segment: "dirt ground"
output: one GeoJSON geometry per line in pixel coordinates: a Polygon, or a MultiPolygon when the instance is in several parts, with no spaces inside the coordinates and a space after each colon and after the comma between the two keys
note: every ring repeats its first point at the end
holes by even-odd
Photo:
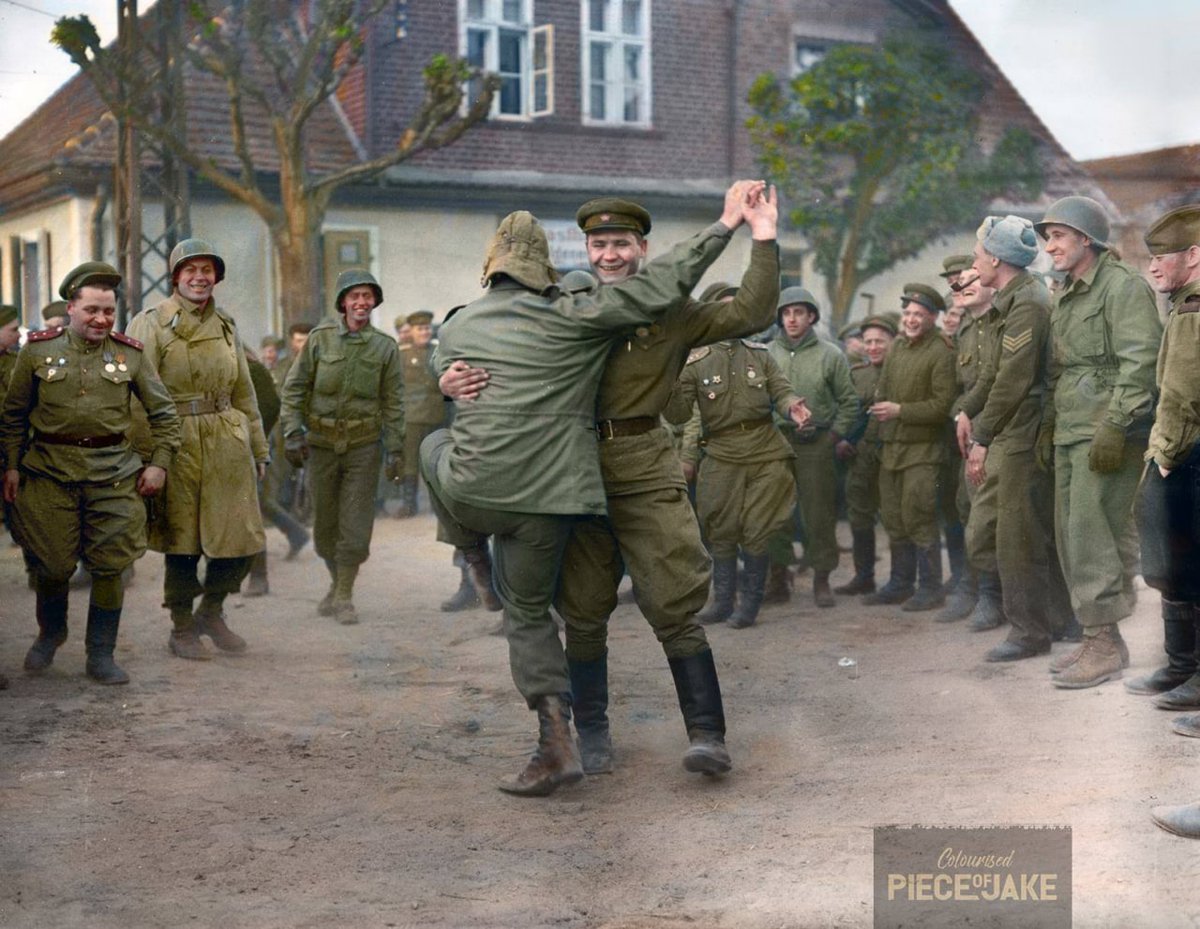
{"type": "MultiPolygon", "coordinates": [[[[230,600],[230,625],[251,640],[249,653],[198,664],[169,657],[159,555],[143,558],[129,594],[117,658],[134,679],[127,687],[96,687],[82,674],[85,591],[73,594],[70,637],[49,673],[34,678],[19,669],[36,627],[17,549],[0,550],[0,665],[13,683],[0,697],[0,928],[141,927],[561,927],[565,929],[781,929],[872,924],[872,826],[879,824],[1068,824],[1073,827],[1075,926],[1200,927],[1199,844],[1170,836],[1151,824],[1151,805],[1200,800],[1200,742],[1171,735],[1168,715],[1114,683],[1075,693],[1050,687],[1044,658],[998,667],[980,660],[1002,633],[976,634],[914,615],[842,600],[837,609],[817,611],[806,598],[765,610],[755,629],[710,631],[724,687],[735,772],[720,781],[689,775],[679,765],[686,742],[666,661],[633,604],[618,609],[611,632],[612,722],[619,768],[540,801],[508,797],[493,785],[521,765],[533,743],[534,721],[514,690],[493,614],[438,612],[458,580],[447,549],[433,541],[433,521],[426,515],[410,521],[381,520],[357,590],[362,624],[344,628],[314,613],[326,576],[311,549],[285,564],[283,537],[271,532],[271,596],[230,600]],[[843,656],[857,660],[856,674],[838,667],[843,656]]],[[[1162,656],[1156,594],[1143,589],[1137,614],[1124,625],[1138,674],[1162,656]]]]}

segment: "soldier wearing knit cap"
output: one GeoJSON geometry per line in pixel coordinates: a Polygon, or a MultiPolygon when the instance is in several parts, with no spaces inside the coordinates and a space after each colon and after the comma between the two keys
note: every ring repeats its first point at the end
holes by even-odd
{"type": "Polygon", "coordinates": [[[1151,289],[1137,270],[1121,263],[1108,249],[1109,223],[1102,207],[1090,198],[1074,196],[1055,202],[1035,226],[1057,271],[1066,273],[1061,289],[1055,294],[1052,316],[1050,380],[1053,402],[1046,405],[1044,424],[1038,439],[1038,458],[1048,466],[1052,448],[1057,551],[1077,619],[1084,629],[1081,647],[1051,662],[1055,686],[1072,689],[1090,687],[1119,676],[1128,664],[1128,652],[1117,624],[1132,613],[1136,600],[1135,577],[1139,569],[1132,523],[1132,508],[1154,412],[1156,360],[1163,328],[1151,289]]]}
{"type": "Polygon", "coordinates": [[[1042,283],[1025,270],[1038,253],[1036,237],[1030,221],[1012,215],[985,218],[977,233],[974,267],[982,286],[994,288],[992,324],[987,328],[982,374],[959,402],[958,428],[969,436],[966,476],[976,488],[967,528],[968,554],[976,571],[987,572],[996,564],[1003,593],[1003,608],[1012,625],[1008,638],[986,654],[986,661],[1011,661],[1046,653],[1070,615],[1069,599],[1055,553],[1051,520],[1053,489],[1049,475],[1037,468],[1033,448],[1040,424],[1047,377],[1046,359],[1050,328],[1049,311],[1050,295],[1042,283]]]}

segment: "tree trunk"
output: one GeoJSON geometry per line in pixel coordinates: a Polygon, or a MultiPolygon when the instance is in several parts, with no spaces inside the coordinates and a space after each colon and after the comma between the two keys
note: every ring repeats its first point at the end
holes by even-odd
{"type": "Polygon", "coordinates": [[[297,183],[293,190],[281,189],[282,213],[279,224],[270,228],[279,268],[279,295],[284,333],[292,324],[300,322],[315,323],[328,313],[321,285],[322,254],[320,233],[326,210],[297,183]]]}

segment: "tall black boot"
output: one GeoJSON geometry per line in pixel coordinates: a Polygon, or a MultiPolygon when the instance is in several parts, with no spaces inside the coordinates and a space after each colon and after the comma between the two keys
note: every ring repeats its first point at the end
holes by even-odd
{"type": "Polygon", "coordinates": [[[470,579],[482,605],[486,610],[494,612],[502,610],[503,606],[494,588],[492,573],[492,562],[486,540],[482,545],[468,549],[460,549],[470,579]]]}
{"type": "Polygon", "coordinates": [[[869,594],[876,590],[875,575],[876,541],[875,529],[852,529],[852,556],[856,574],[849,582],[833,589],[835,593],[848,595],[869,594]]]}
{"type": "Polygon", "coordinates": [[[917,548],[911,541],[891,544],[891,571],[889,579],[877,592],[865,596],[862,601],[866,605],[886,605],[903,603],[913,595],[917,569],[917,548]]]}
{"type": "Polygon", "coordinates": [[[89,606],[85,643],[87,655],[86,664],[86,675],[101,684],[113,685],[126,684],[130,679],[128,674],[116,664],[113,657],[122,609],[104,609],[93,603],[89,606]]]}
{"type": "Polygon", "coordinates": [[[732,767],[731,759],[725,745],[725,718],[718,677],[711,649],[693,656],[668,659],[690,744],[683,758],[683,766],[688,771],[713,775],[727,773],[732,767]]]}
{"type": "Polygon", "coordinates": [[[24,661],[24,670],[34,672],[43,671],[51,665],[56,651],[68,638],[67,618],[69,591],[69,582],[49,583],[39,580],[37,585],[36,602],[36,615],[39,631],[37,638],[28,651],[24,661]]]}
{"type": "Polygon", "coordinates": [[[584,777],[577,746],[570,733],[571,699],[569,694],[539,696],[535,705],[539,723],[539,736],[537,748],[524,769],[515,776],[502,782],[498,787],[504,792],[524,796],[547,796],[563,785],[577,782],[584,777]]]}
{"type": "Polygon", "coordinates": [[[743,570],[743,585],[736,609],[729,618],[728,625],[734,628],[744,628],[754,625],[764,596],[767,572],[769,567],[769,557],[766,553],[759,555],[746,555],[743,570]]]}
{"type": "Polygon", "coordinates": [[[935,618],[935,622],[944,623],[956,622],[965,619],[973,613],[978,600],[978,576],[976,571],[968,566],[963,576],[957,585],[949,595],[945,606],[935,618]]]}
{"type": "Polygon", "coordinates": [[[945,545],[950,572],[950,576],[944,586],[944,593],[955,591],[966,575],[967,565],[965,542],[965,528],[961,522],[953,522],[942,526],[945,540],[945,545]]]}
{"type": "Polygon", "coordinates": [[[707,608],[697,615],[697,621],[702,624],[709,624],[723,622],[733,613],[735,593],[737,581],[737,558],[728,558],[714,559],[712,569],[712,603],[707,608]]]}
{"type": "Polygon", "coordinates": [[[940,539],[927,548],[918,550],[917,559],[919,578],[919,586],[914,596],[905,601],[901,609],[909,612],[926,611],[942,607],[945,602],[945,595],[942,586],[943,574],[940,539]]]}
{"type": "Polygon", "coordinates": [[[973,632],[986,631],[997,628],[1007,620],[1003,610],[1002,592],[999,575],[994,572],[978,572],[977,580],[978,594],[976,605],[970,616],[969,630],[973,632]]]}
{"type": "Polygon", "coordinates": [[[613,769],[613,752],[607,711],[608,699],[607,658],[606,654],[590,662],[568,659],[568,667],[572,690],[572,703],[576,730],[583,769],[586,774],[610,773],[613,769]]]}
{"type": "Polygon", "coordinates": [[[480,602],[474,586],[469,578],[465,562],[461,560],[456,552],[456,563],[459,563],[461,575],[459,589],[450,597],[441,603],[440,609],[445,612],[454,612],[479,607],[480,602]]]}
{"type": "Polygon", "coordinates": [[[1164,647],[1167,657],[1167,665],[1148,674],[1129,681],[1125,685],[1127,692],[1142,695],[1163,693],[1173,689],[1186,681],[1197,672],[1197,634],[1192,602],[1171,601],[1163,598],[1161,602],[1161,614],[1164,626],[1164,647]]]}

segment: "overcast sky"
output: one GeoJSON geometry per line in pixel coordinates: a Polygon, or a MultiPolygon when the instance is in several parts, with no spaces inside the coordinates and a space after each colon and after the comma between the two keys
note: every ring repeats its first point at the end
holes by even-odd
{"type": "MultiPolygon", "coordinates": [[[[1195,45],[1200,33],[1200,0],[950,0],[1003,71],[1064,146],[1078,160],[1200,142],[1200,84],[1195,75],[1195,45]]],[[[73,74],[68,58],[48,43],[55,17],[86,11],[106,39],[115,35],[116,0],[0,0],[0,135],[5,134],[73,74]]],[[[151,0],[142,0],[142,11],[152,6],[151,0]]],[[[856,0],[842,0],[849,11],[856,0]]]]}

